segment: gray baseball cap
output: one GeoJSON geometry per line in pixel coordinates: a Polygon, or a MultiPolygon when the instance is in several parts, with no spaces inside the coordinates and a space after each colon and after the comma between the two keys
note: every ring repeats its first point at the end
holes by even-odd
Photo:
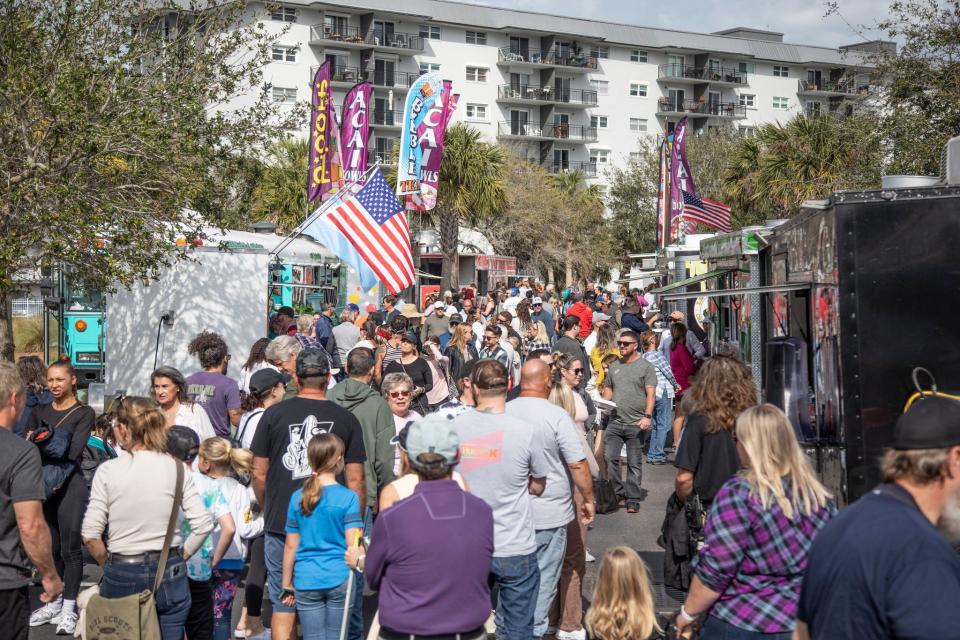
{"type": "Polygon", "coordinates": [[[407,429],[405,450],[413,467],[422,468],[424,464],[417,460],[419,455],[425,453],[431,453],[440,455],[448,466],[455,465],[459,460],[459,438],[454,426],[454,422],[448,417],[434,413],[412,424],[407,429]]]}

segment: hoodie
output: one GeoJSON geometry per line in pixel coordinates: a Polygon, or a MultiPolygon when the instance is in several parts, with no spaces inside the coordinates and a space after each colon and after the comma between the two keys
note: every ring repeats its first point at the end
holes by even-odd
{"type": "Polygon", "coordinates": [[[587,338],[591,331],[593,312],[588,306],[581,301],[577,301],[571,306],[567,312],[566,316],[577,316],[580,321],[580,328],[579,335],[581,339],[587,338]]]}
{"type": "Polygon", "coordinates": [[[367,459],[364,464],[366,487],[366,504],[376,509],[379,492],[388,484],[394,480],[393,468],[395,455],[391,440],[395,435],[394,420],[386,402],[370,385],[348,378],[335,385],[328,393],[328,398],[354,415],[361,424],[367,459]]]}
{"type": "Polygon", "coordinates": [[[34,390],[29,389],[26,394],[24,410],[22,412],[19,421],[14,425],[13,432],[17,435],[23,437],[25,432],[32,409],[35,407],[52,403],[54,399],[50,391],[45,389],[39,395],[34,390]]]}

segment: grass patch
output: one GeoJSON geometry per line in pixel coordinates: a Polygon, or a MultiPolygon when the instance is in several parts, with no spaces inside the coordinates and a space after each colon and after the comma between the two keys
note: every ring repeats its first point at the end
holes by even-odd
{"type": "MultiPolygon", "coordinates": [[[[39,316],[13,317],[13,333],[15,349],[15,357],[32,354],[43,356],[44,347],[43,334],[43,315],[39,316]]],[[[49,330],[51,339],[50,351],[51,355],[57,353],[59,331],[57,321],[51,317],[49,330]]]]}

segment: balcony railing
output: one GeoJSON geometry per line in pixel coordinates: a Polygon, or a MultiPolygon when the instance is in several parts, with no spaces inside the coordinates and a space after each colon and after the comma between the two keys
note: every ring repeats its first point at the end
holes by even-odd
{"type": "Polygon", "coordinates": [[[364,41],[359,27],[351,26],[335,27],[330,25],[320,24],[311,26],[311,41],[317,41],[321,40],[357,44],[362,44],[364,41]]]}
{"type": "Polygon", "coordinates": [[[857,90],[854,83],[849,81],[822,81],[818,82],[801,80],[799,82],[799,92],[824,92],[850,94],[856,94],[857,90]]]}
{"type": "Polygon", "coordinates": [[[724,83],[743,86],[748,84],[746,73],[733,68],[717,68],[689,66],[677,63],[670,63],[658,66],[658,78],[682,78],[705,82],[724,83]]]}
{"type": "Polygon", "coordinates": [[[369,75],[373,85],[383,87],[394,87],[407,88],[411,86],[416,79],[422,73],[418,72],[395,72],[391,74],[383,72],[378,73],[376,71],[369,75]]]}
{"type": "Polygon", "coordinates": [[[499,49],[498,58],[500,62],[513,63],[524,63],[546,65],[556,65],[576,68],[597,69],[597,59],[586,55],[582,53],[576,54],[566,48],[556,48],[542,51],[538,49],[519,49],[506,47],[499,49]]]}
{"type": "Polygon", "coordinates": [[[381,33],[375,30],[366,36],[366,43],[375,46],[420,51],[424,51],[424,40],[420,35],[405,33],[381,33]]]}
{"type": "Polygon", "coordinates": [[[582,161],[580,162],[554,162],[543,165],[547,171],[554,174],[569,171],[580,171],[585,177],[590,178],[596,177],[597,173],[597,164],[593,162],[582,161]]]}
{"type": "Polygon", "coordinates": [[[692,100],[678,101],[667,97],[658,99],[658,113],[687,113],[697,115],[738,118],[746,117],[746,107],[733,102],[719,103],[692,100]]]}
{"type": "Polygon", "coordinates": [[[592,90],[576,89],[564,89],[548,86],[508,84],[498,86],[498,99],[510,99],[540,102],[553,102],[571,104],[597,105],[597,92],[592,90]]]}
{"type": "Polygon", "coordinates": [[[401,127],[402,113],[395,111],[378,111],[374,110],[372,116],[373,116],[371,121],[373,125],[378,126],[401,127]]]}
{"type": "Polygon", "coordinates": [[[371,148],[368,152],[368,165],[372,166],[377,164],[389,166],[392,166],[394,159],[394,154],[393,150],[379,151],[371,148]]]}
{"type": "Polygon", "coordinates": [[[332,71],[331,77],[331,81],[349,83],[358,83],[365,79],[365,73],[361,71],[358,67],[339,66],[335,66],[332,71]]]}
{"type": "Polygon", "coordinates": [[[530,124],[516,124],[508,122],[499,122],[498,127],[498,136],[537,139],[547,139],[592,142],[597,141],[597,128],[563,123],[542,125],[530,124]]]}

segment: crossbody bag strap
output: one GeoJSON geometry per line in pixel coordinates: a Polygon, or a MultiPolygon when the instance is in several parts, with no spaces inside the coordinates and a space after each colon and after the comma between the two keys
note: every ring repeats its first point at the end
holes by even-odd
{"type": "Polygon", "coordinates": [[[249,425],[250,420],[256,415],[262,413],[266,410],[262,408],[259,408],[247,414],[246,419],[244,422],[243,426],[239,432],[236,437],[237,442],[242,445],[244,435],[249,425]]]}
{"type": "Polygon", "coordinates": [[[179,512],[183,494],[184,470],[184,466],[178,459],[176,462],[176,482],[174,498],[170,516],[159,561],[157,566],[157,570],[153,588],[153,592],[156,592],[162,582],[171,546],[178,513],[179,512]]]}
{"type": "Polygon", "coordinates": [[[71,414],[82,406],[84,406],[79,402],[73,406],[56,424],[53,428],[55,430],[61,426],[71,414]]]}

